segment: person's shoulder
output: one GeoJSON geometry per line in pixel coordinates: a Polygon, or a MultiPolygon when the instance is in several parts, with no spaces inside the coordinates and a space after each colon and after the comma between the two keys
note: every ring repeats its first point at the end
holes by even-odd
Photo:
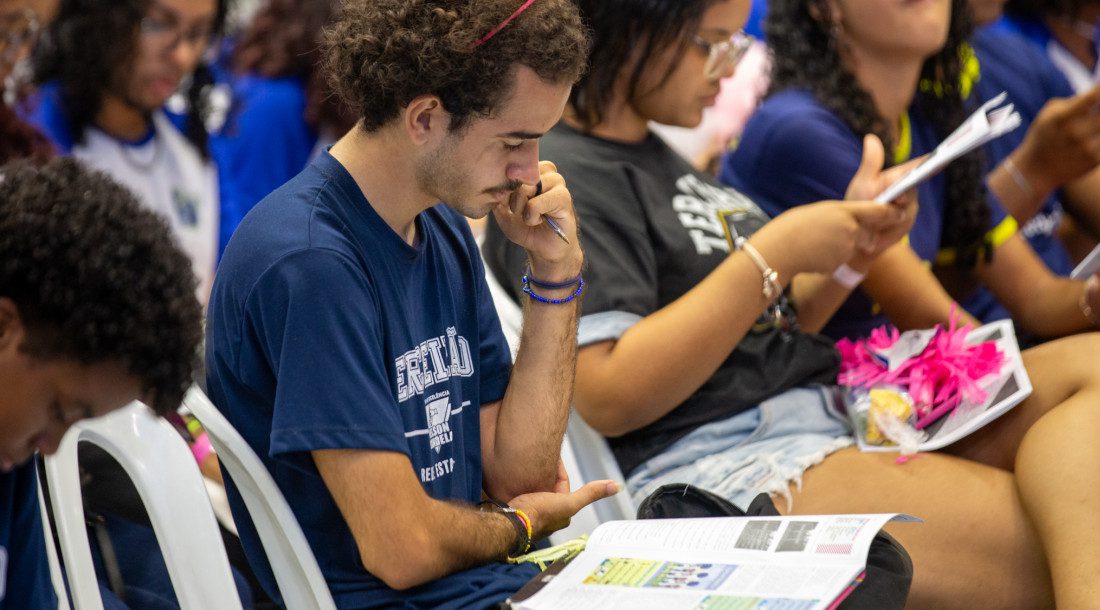
{"type": "Polygon", "coordinates": [[[746,127],[746,132],[752,125],[755,129],[768,128],[795,133],[843,130],[850,131],[836,114],[824,106],[810,91],[802,89],[787,89],[768,96],[753,115],[746,127]]]}
{"type": "Polygon", "coordinates": [[[747,124],[741,138],[733,152],[727,156],[727,163],[744,169],[748,165],[758,164],[773,165],[777,163],[788,165],[791,160],[804,160],[844,149],[859,150],[859,142],[850,128],[833,112],[820,103],[811,92],[799,89],[788,89],[773,94],[764,100],[747,124]]]}
{"type": "Polygon", "coordinates": [[[236,78],[233,88],[234,102],[240,112],[256,112],[260,116],[278,116],[290,113],[300,119],[306,105],[307,94],[305,84],[297,77],[270,78],[254,74],[244,74],[236,78]]]}
{"type": "Polygon", "coordinates": [[[987,26],[977,30],[970,40],[981,69],[981,79],[979,85],[985,80],[989,95],[996,95],[1002,90],[1007,90],[1017,104],[1024,103],[1041,107],[1050,97],[1063,97],[1073,95],[1073,90],[1069,83],[1045,53],[1022,34],[1012,30],[991,26],[987,26]]]}

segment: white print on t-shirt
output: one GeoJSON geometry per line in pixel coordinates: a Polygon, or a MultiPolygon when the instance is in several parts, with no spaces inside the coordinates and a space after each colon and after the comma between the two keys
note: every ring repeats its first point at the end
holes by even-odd
{"type": "Polygon", "coordinates": [[[455,461],[452,457],[440,461],[427,468],[420,468],[420,478],[423,483],[430,482],[445,475],[449,475],[453,470],[455,461]]]}
{"type": "Polygon", "coordinates": [[[677,213],[678,219],[687,231],[699,255],[709,255],[717,251],[729,254],[730,250],[718,212],[724,210],[743,208],[759,209],[752,201],[735,191],[708,184],[693,174],[687,174],[676,180],[676,187],[681,192],[672,198],[672,207],[677,213]]]}
{"type": "Polygon", "coordinates": [[[1024,237],[1030,239],[1039,236],[1051,236],[1055,234],[1062,221],[1063,212],[1060,206],[1047,213],[1036,214],[1033,218],[1026,223],[1022,231],[1024,237]]]}
{"type": "Polygon", "coordinates": [[[452,410],[449,391],[445,390],[429,397],[425,407],[428,433],[430,442],[430,448],[440,453],[442,445],[453,442],[453,433],[449,425],[449,421],[452,414],[452,410]]]}
{"type": "Polygon", "coordinates": [[[459,335],[454,327],[448,327],[444,336],[435,337],[421,342],[418,346],[395,358],[397,395],[398,402],[403,402],[410,398],[420,395],[433,385],[453,377],[469,377],[473,375],[473,365],[468,341],[463,336],[459,335]]]}

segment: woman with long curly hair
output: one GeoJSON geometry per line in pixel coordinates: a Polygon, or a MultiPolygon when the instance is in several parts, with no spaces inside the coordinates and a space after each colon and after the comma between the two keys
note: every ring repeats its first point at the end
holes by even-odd
{"type": "MultiPolygon", "coordinates": [[[[748,123],[739,147],[723,161],[722,180],[747,192],[773,213],[839,193],[858,165],[859,134],[874,133],[883,139],[896,162],[927,153],[954,129],[977,104],[969,92],[977,75],[968,70],[974,65],[960,44],[971,34],[970,18],[966,0],[938,0],[909,4],[903,9],[862,13],[853,7],[860,1],[776,0],[770,4],[766,27],[775,58],[772,92],[748,123]]],[[[957,307],[954,299],[966,298],[977,284],[987,287],[1007,309],[1022,332],[1048,338],[1094,329],[1100,320],[1100,286],[1094,278],[1086,282],[1053,276],[1016,229],[1016,223],[985,190],[983,153],[977,151],[953,163],[945,172],[920,186],[921,211],[907,242],[894,247],[877,260],[860,288],[824,329],[829,336],[864,336],[888,320],[900,328],[924,328],[948,321],[957,307]]]]}
{"type": "MultiPolygon", "coordinates": [[[[925,525],[889,527],[912,556],[915,572],[909,605],[920,608],[1050,607],[1056,594],[1066,607],[1082,607],[1100,597],[1093,574],[1100,570],[1100,532],[1089,526],[1100,509],[1100,450],[1092,440],[1100,426],[1100,372],[1077,356],[1097,347],[1097,335],[1078,335],[1026,351],[1024,360],[1036,390],[1024,403],[949,448],[898,466],[890,455],[857,451],[835,398],[836,356],[831,344],[812,334],[851,291],[850,274],[841,282],[829,276],[841,236],[827,215],[851,204],[826,203],[797,208],[770,221],[750,199],[696,171],[648,130],[649,120],[686,127],[696,126],[729,67],[748,8],[748,0],[583,0],[579,3],[593,34],[589,72],[575,88],[563,120],[543,138],[541,151],[568,179],[586,246],[585,295],[579,323],[575,407],[588,423],[607,437],[636,499],[663,483],[691,482],[743,505],[758,491],[790,499],[778,508],[796,514],[908,511],[925,519],[925,525]],[[768,263],[790,296],[762,318],[761,276],[748,252],[768,263]],[[727,211],[735,233],[753,248],[731,254],[715,212],[727,211]]],[[[861,0],[857,14],[907,24],[912,34],[890,33],[921,48],[942,45],[948,19],[944,0],[900,3],[861,0]]],[[[484,251],[496,277],[520,277],[526,260],[491,228],[484,251]]],[[[969,241],[983,239],[988,216],[973,208],[951,238],[971,260],[982,255],[969,241]]],[[[866,195],[876,187],[865,157],[851,188],[866,195]]],[[[887,120],[860,126],[894,142],[887,120]]],[[[962,180],[977,180],[977,166],[963,167],[962,180]]],[[[870,261],[850,259],[849,266],[862,271],[870,261]]],[[[807,34],[794,29],[784,35],[796,40],[807,34]]]]}

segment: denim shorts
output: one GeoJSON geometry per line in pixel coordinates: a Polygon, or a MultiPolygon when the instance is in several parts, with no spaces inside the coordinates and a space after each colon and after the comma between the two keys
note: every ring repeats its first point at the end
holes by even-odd
{"type": "Polygon", "coordinates": [[[636,505],[660,486],[670,483],[689,483],[716,493],[744,510],[757,494],[766,493],[786,498],[788,511],[791,506],[790,484],[800,485],[803,473],[831,453],[854,444],[851,428],[846,417],[838,411],[839,401],[832,386],[814,386],[793,389],[777,395],[744,412],[699,427],[635,469],[626,483],[636,505]]]}

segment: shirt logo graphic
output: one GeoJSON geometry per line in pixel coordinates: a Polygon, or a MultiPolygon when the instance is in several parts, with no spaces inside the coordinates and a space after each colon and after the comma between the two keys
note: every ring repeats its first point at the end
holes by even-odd
{"type": "Polygon", "coordinates": [[[440,453],[442,446],[453,441],[453,433],[449,425],[449,421],[452,414],[452,410],[449,391],[443,391],[430,397],[425,407],[430,448],[440,453]]]}
{"type": "Polygon", "coordinates": [[[177,218],[184,226],[195,227],[198,225],[199,221],[198,201],[196,197],[177,188],[172,188],[172,199],[177,218]]]}
{"type": "Polygon", "coordinates": [[[751,210],[764,215],[753,202],[736,191],[708,184],[693,174],[687,174],[676,180],[676,188],[680,193],[672,198],[672,208],[677,213],[677,217],[688,233],[699,255],[708,255],[718,252],[728,254],[731,250],[726,238],[722,222],[719,217],[719,211],[738,209],[751,210]]]}
{"type": "Polygon", "coordinates": [[[434,384],[446,381],[452,377],[471,377],[474,371],[469,344],[465,337],[457,334],[455,327],[448,327],[445,335],[423,341],[420,345],[395,358],[397,397],[398,402],[403,402],[415,396],[421,395],[434,384]]]}

